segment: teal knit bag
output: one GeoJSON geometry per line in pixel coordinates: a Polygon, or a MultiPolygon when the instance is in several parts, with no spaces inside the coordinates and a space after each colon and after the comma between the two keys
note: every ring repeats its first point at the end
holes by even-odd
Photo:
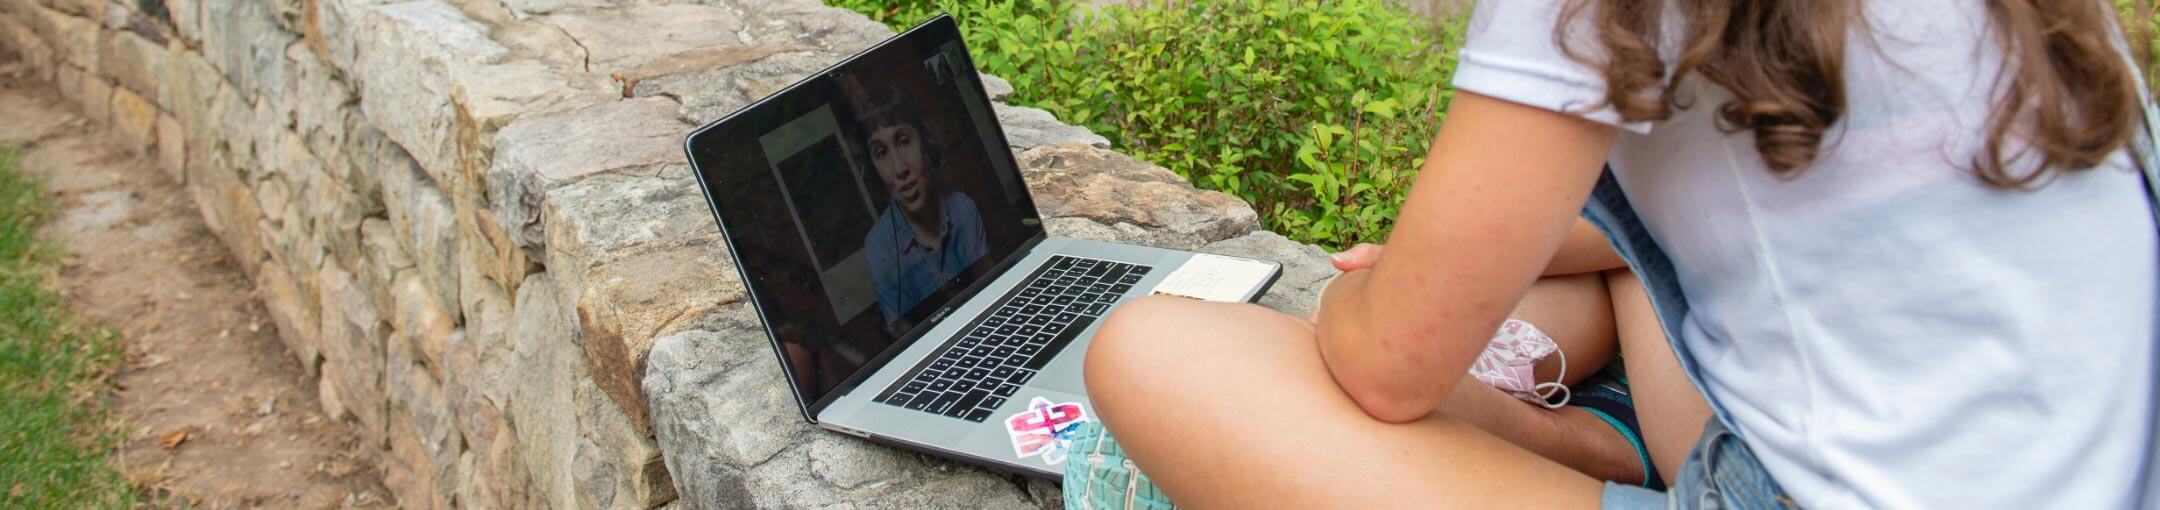
{"type": "Polygon", "coordinates": [[[1169,510],[1177,507],[1126,456],[1115,439],[1108,434],[1099,421],[1090,421],[1079,426],[1073,435],[1071,453],[1064,464],[1063,498],[1065,507],[1070,510],[1169,510]]]}

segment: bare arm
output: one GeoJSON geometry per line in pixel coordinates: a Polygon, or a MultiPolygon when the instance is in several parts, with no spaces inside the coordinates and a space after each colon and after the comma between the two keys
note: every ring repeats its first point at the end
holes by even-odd
{"type": "Polygon", "coordinates": [[[1552,112],[1464,92],[1456,98],[1390,238],[1387,253],[1372,269],[1347,272],[1322,297],[1318,323],[1321,355],[1336,382],[1367,414],[1387,422],[1408,422],[1435,410],[1461,378],[1438,375],[1463,373],[1493,332],[1568,240],[1615,135],[1615,128],[1552,112]]]}
{"type": "MultiPolygon", "coordinates": [[[[1626,263],[1613,249],[1600,231],[1586,220],[1578,220],[1568,231],[1567,237],[1540,275],[1546,277],[1574,275],[1626,268],[1626,263]]],[[[1361,243],[1331,256],[1331,262],[1339,271],[1349,272],[1373,267],[1383,250],[1381,245],[1361,243]]]]}

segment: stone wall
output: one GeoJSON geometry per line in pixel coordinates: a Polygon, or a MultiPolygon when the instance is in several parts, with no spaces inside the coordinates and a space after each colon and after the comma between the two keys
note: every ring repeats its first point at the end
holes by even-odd
{"type": "MultiPolygon", "coordinates": [[[[892,507],[1031,507],[1057,504],[1055,484],[995,474],[814,430],[800,419],[679,148],[684,134],[890,34],[879,23],[808,0],[667,2],[628,0],[0,0],[0,55],[21,62],[133,149],[151,155],[185,188],[258,288],[288,349],[319,382],[324,406],[378,448],[388,482],[403,506],[415,508],[892,507]]],[[[992,78],[997,110],[1053,234],[1283,259],[1291,269],[1264,303],[1299,311],[1330,272],[1319,250],[1257,231],[1254,211],[1229,195],[1196,190],[1168,171],[1105,150],[1106,140],[1037,110],[1001,104],[1010,87],[992,78]]]]}

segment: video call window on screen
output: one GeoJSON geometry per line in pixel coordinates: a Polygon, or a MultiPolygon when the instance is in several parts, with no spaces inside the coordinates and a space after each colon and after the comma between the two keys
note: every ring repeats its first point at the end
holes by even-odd
{"type": "Polygon", "coordinates": [[[736,258],[759,271],[744,277],[762,306],[785,307],[790,313],[764,315],[792,379],[804,395],[823,395],[864,364],[885,352],[1043,232],[981,84],[956,37],[928,34],[891,42],[878,58],[860,58],[799,84],[692,138],[697,165],[736,258]]]}
{"type": "Polygon", "coordinates": [[[972,74],[960,75],[951,60],[960,50],[956,44],[912,66],[895,66],[885,69],[852,69],[833,75],[841,101],[817,107],[758,137],[759,145],[791,213],[797,235],[824,291],[824,301],[838,322],[849,323],[871,315],[887,330],[905,330],[904,318],[959,277],[977,271],[999,226],[986,224],[984,212],[1011,212],[1023,186],[1010,172],[993,172],[982,148],[989,137],[972,126],[968,117],[992,118],[979,93],[957,94],[944,89],[979,88],[972,74]]]}

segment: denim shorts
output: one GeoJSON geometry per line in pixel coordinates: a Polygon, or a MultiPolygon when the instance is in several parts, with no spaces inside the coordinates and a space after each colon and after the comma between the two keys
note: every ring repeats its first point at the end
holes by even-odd
{"type": "MultiPolygon", "coordinates": [[[[1607,483],[1604,490],[1603,509],[1748,509],[1797,507],[1764,469],[1739,435],[1730,429],[1724,407],[1714,399],[1709,400],[1713,417],[1673,480],[1666,480],[1669,490],[1663,493],[1640,487],[1607,483]]],[[[1703,387],[1697,364],[1684,344],[1678,341],[1674,328],[1689,312],[1690,306],[1680,288],[1675,268],[1641,221],[1609,168],[1601,177],[1584,208],[1584,217],[1601,231],[1644,284],[1646,293],[1683,371],[1697,388],[1703,387]]]]}
{"type": "Polygon", "coordinates": [[[1749,448],[1719,420],[1712,419],[1705,427],[1704,433],[1680,468],[1667,491],[1660,492],[1633,485],[1625,485],[1607,482],[1604,487],[1601,508],[1608,510],[1635,510],[1668,509],[1702,510],[1721,509],[1746,510],[1789,508],[1798,507],[1764,469],[1749,448]]]}

